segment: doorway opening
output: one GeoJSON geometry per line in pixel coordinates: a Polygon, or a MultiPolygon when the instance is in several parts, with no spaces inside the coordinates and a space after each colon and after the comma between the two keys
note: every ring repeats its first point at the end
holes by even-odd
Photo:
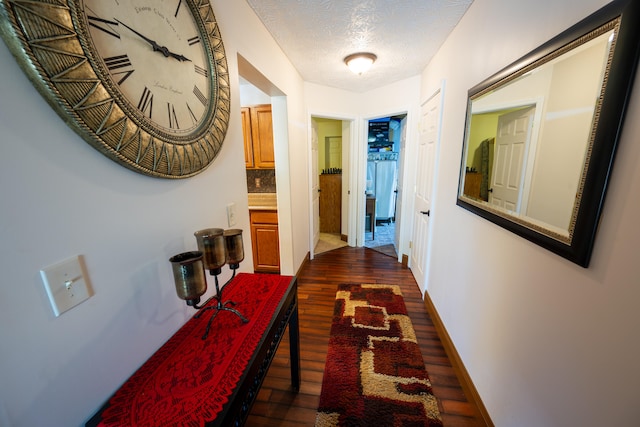
{"type": "Polygon", "coordinates": [[[238,71],[245,152],[245,165],[247,169],[247,205],[249,209],[251,240],[251,245],[244,244],[251,248],[254,271],[277,272],[290,276],[294,272],[293,249],[293,233],[291,217],[291,202],[290,177],[287,172],[289,163],[288,148],[289,142],[288,127],[287,96],[258,70],[238,53],[238,71]],[[253,222],[252,210],[257,213],[253,222]]]}
{"type": "Polygon", "coordinates": [[[402,160],[401,151],[403,149],[406,136],[406,113],[369,120],[367,137],[366,196],[364,246],[397,258],[397,249],[399,241],[396,231],[397,221],[399,217],[399,199],[398,195],[401,188],[399,180],[402,160]]]}
{"type": "Polygon", "coordinates": [[[313,239],[314,255],[348,245],[349,182],[348,153],[351,122],[339,119],[311,116],[312,185],[313,239]]]}

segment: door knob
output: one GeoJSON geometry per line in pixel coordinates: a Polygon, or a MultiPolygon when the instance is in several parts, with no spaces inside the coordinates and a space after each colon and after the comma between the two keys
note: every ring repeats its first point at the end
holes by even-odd
{"type": "Polygon", "coordinates": [[[421,214],[426,214],[424,215],[430,216],[430,210],[426,210],[428,211],[420,211],[421,214]]]}

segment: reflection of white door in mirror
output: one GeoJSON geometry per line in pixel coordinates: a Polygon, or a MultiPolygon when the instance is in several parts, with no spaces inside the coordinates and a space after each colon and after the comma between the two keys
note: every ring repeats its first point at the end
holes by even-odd
{"type": "Polygon", "coordinates": [[[489,191],[489,202],[493,205],[516,213],[520,212],[523,195],[523,187],[526,158],[531,137],[531,127],[535,111],[535,107],[525,109],[501,115],[498,119],[498,126],[495,145],[494,170],[489,191]]]}
{"type": "Polygon", "coordinates": [[[636,0],[613,0],[602,8],[469,90],[467,116],[459,183],[457,204],[491,221],[584,267],[588,266],[603,205],[612,165],[640,55],[640,3],[636,0]],[[497,147],[498,116],[535,105],[530,142],[523,152],[515,147],[497,147]],[[511,195],[500,194],[498,182],[493,183],[493,194],[487,192],[492,168],[498,181],[511,186],[514,191],[511,195]],[[487,170],[484,166],[493,159],[497,164],[487,170]],[[489,154],[492,146],[496,146],[496,156],[489,154]],[[515,163],[520,156],[524,163],[515,163]],[[485,162],[479,165],[477,158],[485,162]]]}
{"type": "Polygon", "coordinates": [[[481,192],[479,197],[463,192],[459,196],[472,198],[477,204],[485,203],[504,217],[529,223],[565,237],[572,235],[571,221],[579,205],[580,184],[585,168],[585,157],[590,145],[594,120],[610,50],[612,31],[607,31],[546,62],[514,79],[472,97],[470,105],[471,118],[465,142],[466,167],[472,171],[480,170],[477,153],[483,140],[495,137],[495,153],[491,159],[488,195],[481,192]]]}

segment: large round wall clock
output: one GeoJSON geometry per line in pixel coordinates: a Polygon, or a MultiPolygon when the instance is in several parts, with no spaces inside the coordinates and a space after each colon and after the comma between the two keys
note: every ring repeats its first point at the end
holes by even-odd
{"type": "Polygon", "coordinates": [[[63,119],[88,142],[108,157],[133,170],[151,176],[167,178],[185,178],[195,175],[209,166],[220,151],[228,126],[230,107],[230,94],[228,68],[222,40],[209,0],[0,0],[0,31],[9,48],[36,87],[63,119]]]}

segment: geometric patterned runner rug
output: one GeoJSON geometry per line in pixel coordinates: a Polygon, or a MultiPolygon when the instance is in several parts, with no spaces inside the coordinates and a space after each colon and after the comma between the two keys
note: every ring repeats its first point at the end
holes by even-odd
{"type": "Polygon", "coordinates": [[[411,321],[408,316],[399,286],[374,284],[343,284],[338,287],[320,399],[315,427],[402,426],[442,426],[441,418],[411,321]]]}

